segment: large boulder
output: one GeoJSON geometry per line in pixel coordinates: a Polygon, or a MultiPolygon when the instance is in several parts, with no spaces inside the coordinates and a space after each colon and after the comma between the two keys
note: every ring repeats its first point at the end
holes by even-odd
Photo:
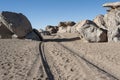
{"type": "Polygon", "coordinates": [[[97,26],[101,27],[99,28],[107,29],[106,25],[105,27],[104,15],[98,15],[98,17],[97,15],[93,21],[94,22],[98,25],[97,26]]]}
{"type": "Polygon", "coordinates": [[[57,33],[58,29],[57,26],[53,26],[49,25],[45,27],[47,28],[45,30],[50,32],[52,34],[53,33],[57,33]]]}
{"type": "Polygon", "coordinates": [[[6,33],[9,34],[10,32],[10,34],[14,33],[15,34],[20,38],[21,38],[25,37],[28,33],[32,31],[32,27],[30,22],[29,21],[26,17],[25,15],[24,17],[24,15],[20,13],[8,12],[1,12],[0,15],[0,21],[2,24],[1,28],[2,27],[1,31],[3,28],[5,31],[5,33],[2,31],[2,33],[6,34],[6,33]]]}
{"type": "Polygon", "coordinates": [[[112,9],[110,10],[109,11],[104,17],[104,20],[106,25],[108,28],[108,40],[109,42],[113,41],[117,42],[115,41],[120,41],[120,2],[117,2],[113,3],[107,3],[102,6],[106,7],[110,7],[112,9]]]}
{"type": "Polygon", "coordinates": [[[83,20],[85,21],[82,21],[77,24],[76,23],[76,27],[75,25],[77,31],[79,32],[83,39],[84,39],[89,42],[106,42],[107,40],[107,31],[103,29],[98,27],[93,21],[87,20],[83,20]]]}

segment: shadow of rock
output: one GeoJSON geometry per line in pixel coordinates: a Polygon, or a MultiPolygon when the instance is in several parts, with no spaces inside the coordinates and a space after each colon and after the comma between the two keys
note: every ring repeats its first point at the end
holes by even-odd
{"type": "Polygon", "coordinates": [[[65,38],[59,39],[61,38],[49,39],[44,39],[44,42],[68,42],[73,41],[80,40],[80,37],[76,37],[74,38],[65,38]]]}

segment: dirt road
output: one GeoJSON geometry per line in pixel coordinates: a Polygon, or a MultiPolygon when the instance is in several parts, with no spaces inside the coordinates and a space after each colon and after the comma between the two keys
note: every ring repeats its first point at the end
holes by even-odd
{"type": "Polygon", "coordinates": [[[78,34],[58,34],[55,36],[47,36],[43,39],[46,41],[42,42],[27,40],[9,39],[1,39],[0,42],[0,80],[119,80],[120,78],[119,73],[120,75],[119,68],[119,64],[120,60],[119,55],[120,51],[118,47],[119,47],[119,43],[115,43],[111,44],[107,43],[85,43],[81,42],[81,41],[78,34]]]}

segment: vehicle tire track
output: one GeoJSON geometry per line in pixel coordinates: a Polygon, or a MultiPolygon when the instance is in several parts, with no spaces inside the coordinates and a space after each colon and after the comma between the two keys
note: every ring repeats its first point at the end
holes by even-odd
{"type": "MultiPolygon", "coordinates": [[[[59,43],[53,42],[47,42],[46,44],[46,48],[48,51],[49,55],[53,56],[52,57],[53,63],[56,65],[53,67],[57,68],[58,71],[60,76],[62,76],[62,79],[60,80],[80,80],[78,79],[85,80],[83,79],[92,80],[98,80],[96,79],[105,80],[119,80],[117,79],[113,76],[110,76],[112,75],[106,73],[98,68],[96,68],[96,66],[76,55],[76,53],[68,49],[59,43]],[[55,67],[56,66],[58,67],[55,67]]],[[[54,76],[56,76],[55,74],[54,76]]]]}
{"type": "Polygon", "coordinates": [[[105,74],[109,77],[110,77],[114,80],[120,80],[118,78],[113,75],[109,73],[103,69],[97,66],[82,56],[78,55],[80,54],[78,53],[77,52],[72,50],[72,49],[65,45],[59,42],[58,44],[70,51],[72,51],[70,52],[74,55],[72,56],[78,57],[85,61],[87,64],[96,68],[100,71],[105,74]]]}
{"type": "Polygon", "coordinates": [[[39,46],[40,54],[43,65],[46,73],[49,80],[54,80],[54,76],[51,71],[48,63],[46,59],[46,57],[44,51],[44,43],[42,41],[39,46]]]}

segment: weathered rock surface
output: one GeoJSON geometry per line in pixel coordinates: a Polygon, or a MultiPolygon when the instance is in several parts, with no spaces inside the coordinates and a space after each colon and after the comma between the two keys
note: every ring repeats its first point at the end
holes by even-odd
{"type": "Polygon", "coordinates": [[[115,8],[116,8],[120,7],[120,2],[110,2],[112,3],[107,3],[103,4],[103,7],[110,7],[114,9],[115,8]]]}
{"type": "Polygon", "coordinates": [[[53,26],[49,25],[45,27],[47,28],[45,30],[50,32],[52,34],[53,33],[57,33],[58,29],[57,26],[53,26]]]}
{"type": "Polygon", "coordinates": [[[106,42],[107,40],[107,31],[98,27],[93,21],[87,20],[83,20],[85,21],[82,21],[77,24],[75,25],[77,26],[75,26],[77,30],[81,35],[83,38],[84,39],[88,41],[89,42],[106,42]]]}
{"type": "Polygon", "coordinates": [[[107,27],[105,25],[104,19],[104,15],[100,15],[96,16],[94,20],[92,21],[96,23],[98,27],[105,29],[107,29],[107,27]]]}
{"type": "Polygon", "coordinates": [[[67,21],[69,22],[60,22],[58,25],[58,27],[65,27],[70,26],[74,26],[76,23],[72,21],[67,21]]]}
{"type": "Polygon", "coordinates": [[[67,27],[59,27],[58,33],[63,33],[67,32],[67,27]]]}
{"type": "Polygon", "coordinates": [[[10,31],[5,25],[0,22],[0,35],[1,37],[0,38],[4,39],[7,38],[12,38],[13,32],[10,31]]]}
{"type": "Polygon", "coordinates": [[[59,28],[58,33],[63,33],[68,32],[69,33],[74,32],[74,28],[73,27],[76,23],[72,21],[67,21],[69,22],[60,22],[58,25],[59,28]]]}
{"type": "Polygon", "coordinates": [[[13,33],[17,35],[19,38],[23,38],[24,37],[31,31],[32,31],[32,29],[31,25],[29,21],[24,15],[20,13],[8,12],[1,12],[0,15],[0,21],[4,26],[1,27],[5,27],[7,28],[3,30],[7,30],[4,32],[8,31],[9,33],[13,33]]]}
{"type": "Polygon", "coordinates": [[[112,7],[116,7],[111,10],[112,10],[107,13],[104,18],[104,20],[107,27],[108,27],[108,41],[114,41],[117,42],[117,41],[120,41],[120,9],[119,9],[120,7],[119,6],[120,6],[120,4],[117,3],[112,3],[107,6],[107,3],[105,7],[112,6],[112,7]],[[116,6],[117,6],[117,7],[116,6]]]}

